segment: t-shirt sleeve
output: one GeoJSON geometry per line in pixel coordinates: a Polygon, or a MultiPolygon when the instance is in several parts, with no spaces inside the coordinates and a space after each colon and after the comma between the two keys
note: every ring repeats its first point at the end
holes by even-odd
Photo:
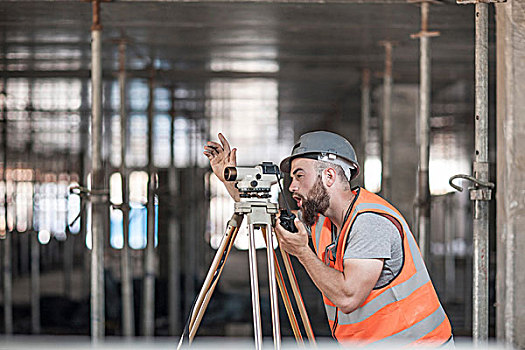
{"type": "Polygon", "coordinates": [[[354,258],[355,259],[371,259],[376,258],[391,259],[392,237],[399,234],[394,224],[386,218],[374,213],[363,213],[356,218],[350,231],[344,255],[344,259],[354,258]]]}

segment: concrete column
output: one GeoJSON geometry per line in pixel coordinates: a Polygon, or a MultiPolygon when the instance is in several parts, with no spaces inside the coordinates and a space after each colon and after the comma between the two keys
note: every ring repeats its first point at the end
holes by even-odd
{"type": "Polygon", "coordinates": [[[525,140],[525,0],[508,0],[505,4],[496,4],[497,44],[497,182],[496,189],[497,217],[497,238],[496,327],[498,339],[519,348],[525,348],[525,275],[523,271],[525,267],[525,235],[523,231],[525,224],[525,160],[524,156],[525,140]]]}

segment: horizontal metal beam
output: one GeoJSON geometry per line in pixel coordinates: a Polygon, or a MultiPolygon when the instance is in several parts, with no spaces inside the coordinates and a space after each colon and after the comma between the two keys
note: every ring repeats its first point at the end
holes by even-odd
{"type": "MultiPolygon", "coordinates": [[[[305,74],[310,70],[304,69],[294,68],[292,72],[287,72],[284,68],[282,72],[243,72],[223,71],[217,72],[202,70],[158,70],[159,84],[192,83],[206,82],[212,79],[275,79],[284,85],[294,82],[314,82],[318,85],[321,81],[330,82],[344,80],[345,84],[349,81],[348,77],[349,69],[335,69],[331,71],[323,70],[314,74],[305,74]]],[[[89,79],[90,75],[89,70],[85,69],[71,71],[67,70],[31,70],[3,71],[7,78],[72,78],[89,79]]],[[[473,73],[467,69],[471,65],[451,63],[447,65],[447,71],[439,71],[433,72],[433,80],[435,83],[444,82],[451,82],[473,78],[473,73]]],[[[398,65],[396,68],[396,78],[399,83],[418,83],[418,74],[409,69],[404,69],[398,65]]],[[[140,78],[145,79],[149,76],[147,70],[130,70],[129,73],[130,78],[140,78]]],[[[103,78],[107,80],[110,79],[116,79],[117,72],[109,72],[105,71],[103,78]]],[[[356,65],[354,69],[350,71],[350,75],[356,72],[360,65],[356,65]]]]}

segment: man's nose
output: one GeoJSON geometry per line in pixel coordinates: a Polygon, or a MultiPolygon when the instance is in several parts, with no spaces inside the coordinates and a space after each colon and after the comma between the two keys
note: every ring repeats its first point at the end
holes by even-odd
{"type": "Polygon", "coordinates": [[[292,179],[291,183],[289,187],[289,191],[293,193],[297,188],[296,184],[295,186],[295,181],[292,179]]]}

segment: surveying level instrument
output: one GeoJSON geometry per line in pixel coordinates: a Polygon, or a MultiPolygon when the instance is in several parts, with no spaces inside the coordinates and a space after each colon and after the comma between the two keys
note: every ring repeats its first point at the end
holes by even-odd
{"type": "MultiPolygon", "coordinates": [[[[277,296],[277,285],[278,285],[293,332],[297,341],[302,344],[303,340],[301,333],[276,255],[273,245],[272,230],[276,215],[279,211],[278,204],[270,202],[270,189],[272,184],[278,183],[282,193],[278,167],[274,164],[266,161],[255,167],[229,167],[224,170],[225,181],[237,181],[236,186],[240,194],[240,201],[235,203],[233,216],[228,222],[224,236],[218,248],[202,287],[192,307],[178,346],[179,350],[186,341],[191,345],[217,283],[245,215],[248,217],[249,237],[249,266],[255,345],[258,350],[262,348],[262,331],[255,240],[255,229],[261,230],[266,243],[267,258],[274,348],[280,349],[281,343],[279,312],[277,296]]],[[[308,338],[311,344],[315,346],[315,339],[307,313],[291,263],[289,255],[280,247],[281,254],[295,300],[308,338]]],[[[293,222],[295,217],[283,196],[287,209],[281,210],[280,218],[281,225],[292,232],[298,232],[293,222]]]]}

